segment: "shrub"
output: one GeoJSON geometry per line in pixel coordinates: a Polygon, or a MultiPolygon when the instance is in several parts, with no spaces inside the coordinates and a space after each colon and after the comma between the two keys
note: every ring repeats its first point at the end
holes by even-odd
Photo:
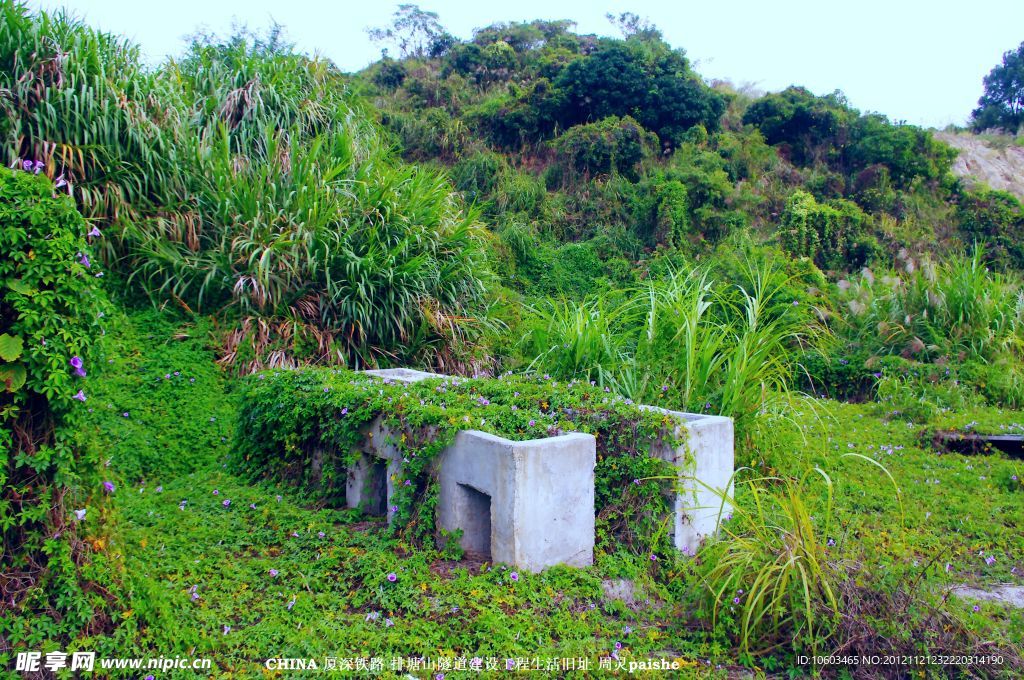
{"type": "Polygon", "coordinates": [[[963,240],[970,246],[977,244],[983,246],[987,259],[1002,269],[1013,268],[1019,270],[1024,269],[1024,241],[1020,238],[1024,227],[1024,208],[1015,196],[1007,192],[981,189],[976,191],[965,193],[958,202],[956,217],[963,240]]]}
{"type": "Polygon", "coordinates": [[[638,164],[658,148],[657,137],[643,129],[638,122],[629,117],[620,118],[612,116],[592,124],[573,126],[553,142],[557,160],[566,172],[567,177],[621,174],[630,179],[637,179],[638,164]]]}
{"type": "MultiPolygon", "coordinates": [[[[0,454],[0,529],[2,533],[0,568],[3,572],[5,609],[37,612],[33,624],[45,639],[66,640],[85,629],[105,602],[104,591],[111,585],[89,586],[86,566],[105,560],[91,552],[81,538],[72,508],[87,507],[93,518],[101,511],[103,488],[97,478],[98,456],[96,449],[86,446],[87,401],[92,395],[89,376],[95,368],[94,344],[100,333],[99,321],[106,306],[98,284],[99,268],[88,239],[99,239],[98,232],[87,238],[88,227],[72,201],[43,176],[5,168],[0,171],[0,454]]],[[[91,569],[92,578],[101,578],[105,570],[91,569]]]]}
{"type": "Polygon", "coordinates": [[[867,232],[870,218],[851,202],[840,200],[827,204],[820,204],[808,193],[798,190],[790,198],[781,217],[780,232],[781,242],[786,250],[795,255],[811,258],[822,268],[843,270],[868,264],[876,255],[879,249],[877,242],[867,232]]]}

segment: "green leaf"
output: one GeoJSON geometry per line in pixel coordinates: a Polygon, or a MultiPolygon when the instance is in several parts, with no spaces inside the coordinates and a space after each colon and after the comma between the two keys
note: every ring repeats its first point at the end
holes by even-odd
{"type": "Polygon", "coordinates": [[[7,287],[16,292],[30,297],[35,295],[38,291],[25,283],[20,279],[11,279],[7,281],[7,287]]]}
{"type": "Polygon", "coordinates": [[[12,336],[5,333],[0,335],[0,358],[8,362],[16,360],[21,356],[23,349],[23,340],[18,336],[12,336]]]}
{"type": "Polygon", "coordinates": [[[21,364],[12,364],[10,365],[0,366],[0,384],[4,384],[7,391],[14,392],[20,389],[26,383],[26,372],[25,367],[21,364]]]}

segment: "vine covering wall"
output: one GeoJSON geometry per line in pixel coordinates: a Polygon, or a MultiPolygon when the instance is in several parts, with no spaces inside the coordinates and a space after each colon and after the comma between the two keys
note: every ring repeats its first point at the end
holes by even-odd
{"type": "Polygon", "coordinates": [[[612,551],[623,546],[639,553],[669,546],[670,506],[668,502],[676,472],[667,462],[648,455],[652,442],[668,440],[679,446],[674,434],[675,420],[665,414],[643,411],[630,401],[584,382],[561,383],[547,376],[474,379],[432,379],[413,384],[397,383],[343,370],[266,371],[244,382],[234,465],[251,476],[285,480],[304,487],[323,503],[343,503],[346,467],[355,461],[370,425],[379,417],[397,437],[395,444],[403,455],[403,469],[392,504],[397,507],[393,529],[418,544],[433,535],[437,490],[432,463],[461,429],[479,430],[518,440],[542,438],[570,432],[589,432],[597,438],[597,464],[595,472],[598,549],[612,551]]]}

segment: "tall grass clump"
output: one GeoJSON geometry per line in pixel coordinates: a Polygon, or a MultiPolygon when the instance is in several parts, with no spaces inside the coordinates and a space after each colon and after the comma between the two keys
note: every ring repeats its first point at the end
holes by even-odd
{"type": "Polygon", "coordinates": [[[714,412],[736,418],[738,430],[745,431],[755,417],[789,399],[798,351],[817,342],[822,331],[810,306],[793,298],[801,286],[798,276],[787,272],[778,259],[743,258],[735,281],[716,281],[706,266],[687,271],[672,270],[629,292],[626,301],[616,308],[595,299],[569,300],[536,310],[536,327],[525,339],[525,348],[535,356],[533,368],[566,377],[593,380],[633,399],[694,412],[714,412]]]}
{"type": "Polygon", "coordinates": [[[842,314],[834,325],[836,340],[857,364],[881,377],[897,366],[900,380],[928,375],[931,382],[946,379],[979,387],[990,399],[1009,405],[1024,403],[1024,377],[1019,370],[1024,326],[1024,291],[1016,277],[987,270],[981,248],[969,255],[955,254],[940,262],[904,260],[902,270],[877,273],[865,268],[858,277],[840,281],[838,299],[842,314]]]}
{"type": "Polygon", "coordinates": [[[226,40],[199,35],[182,59],[152,70],[140,66],[137,48],[62,15],[31,14],[21,5],[0,1],[0,85],[8,95],[0,113],[0,144],[9,163],[39,159],[50,178],[62,177],[84,214],[103,228],[102,259],[156,302],[171,301],[192,311],[219,311],[226,322],[223,359],[243,371],[313,361],[362,365],[394,362],[457,363],[463,341],[474,334],[486,267],[476,212],[466,209],[440,173],[402,165],[362,102],[350,94],[342,74],[328,61],[295,53],[276,27],[264,38],[243,31],[226,40]]]}

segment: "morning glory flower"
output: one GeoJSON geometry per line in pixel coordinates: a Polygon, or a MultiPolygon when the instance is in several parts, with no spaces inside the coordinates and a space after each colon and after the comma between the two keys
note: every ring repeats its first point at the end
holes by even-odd
{"type": "Polygon", "coordinates": [[[986,564],[991,565],[995,563],[996,562],[996,558],[994,556],[990,556],[985,559],[986,564]]]}
{"type": "Polygon", "coordinates": [[[82,402],[86,402],[86,397],[83,391],[79,390],[72,398],[78,400],[82,402]]]}
{"type": "Polygon", "coordinates": [[[256,510],[257,509],[255,503],[251,503],[249,507],[254,510],[256,510]]]}
{"type": "Polygon", "coordinates": [[[69,360],[69,364],[75,369],[75,375],[81,377],[85,377],[86,373],[83,368],[83,362],[80,356],[74,356],[69,360]]]}
{"type": "Polygon", "coordinates": [[[31,170],[33,165],[32,161],[28,160],[24,160],[22,163],[23,170],[27,172],[31,170]]]}
{"type": "Polygon", "coordinates": [[[517,572],[511,572],[510,577],[511,581],[516,582],[519,580],[519,576],[517,572]]]}
{"type": "Polygon", "coordinates": [[[325,532],[321,531],[318,532],[318,537],[322,539],[323,538],[326,536],[325,532]]]}
{"type": "Polygon", "coordinates": [[[97,237],[101,236],[101,233],[99,229],[95,226],[93,226],[91,230],[87,233],[87,236],[92,237],[97,237]]]}
{"type": "Polygon", "coordinates": [[[84,267],[89,268],[92,266],[87,255],[85,254],[81,254],[79,261],[84,267]]]}
{"type": "Polygon", "coordinates": [[[287,609],[290,611],[292,609],[296,602],[296,597],[293,597],[289,602],[287,605],[287,609]]]}
{"type": "Polygon", "coordinates": [[[219,495],[219,490],[215,489],[214,489],[212,493],[214,495],[219,495]]]}
{"type": "Polygon", "coordinates": [[[347,415],[348,413],[348,408],[346,407],[344,407],[341,412],[342,415],[347,415]]]}
{"type": "Polygon", "coordinates": [[[387,575],[387,580],[390,582],[396,582],[398,577],[396,573],[392,572],[387,575]]]}
{"type": "Polygon", "coordinates": [[[162,484],[161,486],[157,486],[155,490],[157,493],[161,493],[163,491],[162,484]]]}
{"type": "Polygon", "coordinates": [[[280,572],[276,569],[271,568],[268,573],[272,577],[276,577],[279,573],[280,572]]]}
{"type": "Polygon", "coordinates": [[[740,602],[740,598],[738,597],[734,597],[733,599],[733,603],[738,605],[740,602]]]}
{"type": "Polygon", "coordinates": [[[87,509],[83,508],[84,509],[79,509],[74,511],[75,516],[78,521],[84,521],[86,515],[87,509]]]}
{"type": "Polygon", "coordinates": [[[116,488],[113,482],[109,481],[103,482],[103,486],[107,493],[114,493],[116,488]]]}
{"type": "Polygon", "coordinates": [[[223,501],[222,505],[226,508],[230,506],[231,502],[231,501],[226,499],[226,500],[223,501]]]}
{"type": "Polygon", "coordinates": [[[656,554],[652,554],[650,555],[650,559],[653,563],[653,561],[657,561],[658,558],[656,554]]]}
{"type": "Polygon", "coordinates": [[[223,625],[223,635],[227,635],[231,630],[231,626],[227,625],[223,625]]]}
{"type": "Polygon", "coordinates": [[[528,426],[532,427],[535,426],[536,422],[536,420],[532,419],[528,422],[528,426]]]}
{"type": "Polygon", "coordinates": [[[394,626],[394,621],[390,618],[385,618],[385,625],[386,627],[390,627],[394,626]]]}

